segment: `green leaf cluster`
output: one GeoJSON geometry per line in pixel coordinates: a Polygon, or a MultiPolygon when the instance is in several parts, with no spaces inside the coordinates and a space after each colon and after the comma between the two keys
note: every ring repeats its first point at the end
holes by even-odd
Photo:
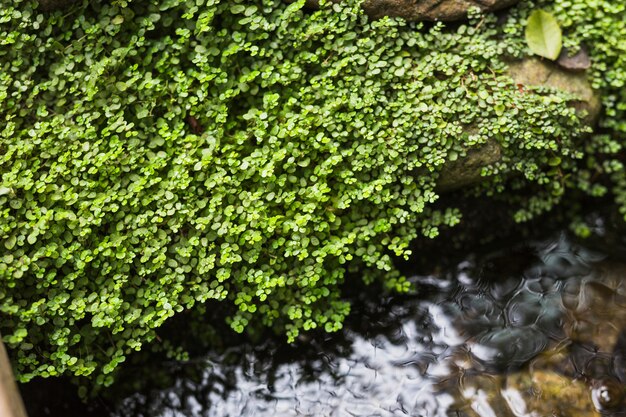
{"type": "MultiPolygon", "coordinates": [[[[557,203],[568,186],[601,193],[594,175],[622,172],[617,160],[594,163],[597,153],[617,154],[623,145],[612,133],[597,135],[581,149],[576,143],[586,131],[563,93],[546,90],[521,92],[506,74],[506,59],[526,53],[522,23],[534,5],[520,6],[503,25],[492,16],[474,16],[469,23],[455,26],[411,24],[391,19],[368,21],[356,1],[325,5],[317,12],[303,11],[304,1],[168,0],[81,3],[65,11],[42,12],[34,1],[16,0],[0,10],[0,330],[10,348],[20,380],[64,374],[93,377],[98,384],[110,384],[113,371],[130,354],[156,338],[156,331],[168,318],[214,299],[233,305],[237,312],[229,320],[234,331],[243,331],[252,320],[283,330],[291,341],[302,331],[318,328],[336,332],[350,308],[339,292],[348,270],[359,270],[366,281],[381,279],[391,288],[405,291],[409,284],[393,269],[393,258],[410,256],[409,243],[419,236],[436,237],[441,226],[458,224],[461,214],[455,207],[437,207],[436,181],[442,166],[493,139],[503,147],[503,159],[483,172],[494,177],[489,193],[501,192],[508,177],[520,178],[509,187],[536,186],[540,192],[519,214],[520,221],[557,203]]],[[[575,44],[610,37],[594,48],[594,81],[605,92],[606,132],[624,132],[624,80],[623,7],[608,1],[558,0],[553,11],[575,44]],[[589,10],[595,6],[607,9],[599,18],[589,10]]]]}
{"type": "MultiPolygon", "coordinates": [[[[538,194],[516,214],[516,219],[524,220],[549,209],[559,202],[566,191],[581,191],[593,197],[612,197],[626,218],[626,173],[624,169],[624,161],[626,137],[626,91],[623,87],[626,82],[626,45],[622,40],[626,34],[626,24],[624,20],[626,5],[602,0],[579,1],[559,0],[544,0],[525,3],[512,10],[502,30],[506,34],[507,52],[513,56],[519,57],[525,55],[526,47],[522,42],[524,29],[532,15],[542,8],[557,21],[562,31],[562,44],[571,56],[583,48],[589,54],[592,64],[587,72],[593,88],[597,90],[602,100],[602,115],[592,134],[586,135],[577,148],[583,157],[575,167],[562,170],[560,164],[554,167],[563,173],[561,184],[556,190],[559,197],[538,194]]],[[[519,182],[514,186],[521,189],[524,185],[519,182]]],[[[517,199],[509,194],[508,200],[517,199]]]]}

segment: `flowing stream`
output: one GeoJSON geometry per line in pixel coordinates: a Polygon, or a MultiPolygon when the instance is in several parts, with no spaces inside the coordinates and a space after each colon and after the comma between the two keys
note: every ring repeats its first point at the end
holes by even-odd
{"type": "MultiPolygon", "coordinates": [[[[97,398],[86,405],[57,394],[69,390],[44,382],[26,385],[23,390],[30,416],[182,417],[209,416],[421,416],[514,417],[626,415],[624,396],[626,377],[626,261],[619,232],[614,245],[604,230],[592,242],[582,245],[562,231],[544,239],[489,251],[434,265],[428,272],[410,276],[417,291],[400,296],[362,295],[355,300],[353,313],[340,334],[303,336],[290,348],[281,339],[265,338],[263,342],[231,344],[184,362],[170,361],[159,364],[158,371],[137,371],[135,390],[112,399],[97,398]],[[164,382],[158,375],[168,375],[164,382]]],[[[132,387],[132,368],[124,377],[132,387]]]]}

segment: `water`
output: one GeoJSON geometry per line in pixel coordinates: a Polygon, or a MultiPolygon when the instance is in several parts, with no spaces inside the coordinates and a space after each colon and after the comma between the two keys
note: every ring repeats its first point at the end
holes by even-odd
{"type": "Polygon", "coordinates": [[[303,337],[293,346],[285,346],[282,339],[264,337],[262,342],[244,343],[240,338],[185,362],[168,361],[144,366],[129,364],[122,383],[135,391],[114,388],[114,400],[104,395],[85,405],[70,399],[67,386],[40,382],[23,387],[30,416],[182,417],[209,416],[425,416],[508,417],[577,416],[626,415],[624,396],[626,368],[626,259],[611,239],[623,245],[620,234],[609,235],[600,227],[593,244],[580,245],[565,233],[557,233],[546,239],[435,262],[410,278],[417,290],[413,293],[394,297],[355,290],[353,313],[340,334],[328,335],[321,333],[303,337]]]}

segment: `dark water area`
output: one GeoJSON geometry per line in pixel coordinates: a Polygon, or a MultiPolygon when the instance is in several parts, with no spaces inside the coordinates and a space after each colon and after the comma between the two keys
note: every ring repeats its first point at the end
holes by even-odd
{"type": "MultiPolygon", "coordinates": [[[[464,416],[471,417],[626,416],[626,238],[622,230],[609,226],[605,220],[597,217],[593,237],[582,242],[563,230],[526,237],[513,236],[461,253],[439,258],[425,253],[422,260],[404,265],[416,290],[400,295],[388,295],[375,288],[346,290],[353,302],[353,310],[342,332],[335,334],[316,333],[303,336],[289,347],[281,337],[264,336],[255,342],[238,336],[207,349],[199,347],[188,361],[168,360],[128,363],[119,383],[86,404],[75,398],[76,388],[60,382],[37,381],[21,387],[30,417],[53,416],[139,417],[252,416],[421,416],[425,417],[464,416]]],[[[198,337],[190,326],[183,331],[191,341],[198,337]]]]}

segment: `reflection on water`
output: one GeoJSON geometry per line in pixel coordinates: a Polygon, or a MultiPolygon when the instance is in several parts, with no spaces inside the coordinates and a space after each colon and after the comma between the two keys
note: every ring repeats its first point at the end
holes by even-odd
{"type": "Polygon", "coordinates": [[[81,415],[166,417],[215,416],[448,416],[487,417],[594,416],[607,415],[626,415],[624,402],[626,339],[626,261],[575,244],[563,234],[551,240],[484,255],[469,255],[452,265],[438,265],[432,273],[412,276],[417,292],[397,297],[364,295],[354,302],[356,306],[343,334],[301,338],[295,347],[285,347],[269,338],[262,343],[235,345],[187,362],[167,362],[159,367],[171,377],[167,383],[150,387],[150,374],[141,373],[140,391],[115,401],[100,399],[84,407],[68,406],[64,409],[42,393],[41,385],[25,391],[32,417],[81,415]],[[41,405],[48,400],[48,409],[41,405]]]}

